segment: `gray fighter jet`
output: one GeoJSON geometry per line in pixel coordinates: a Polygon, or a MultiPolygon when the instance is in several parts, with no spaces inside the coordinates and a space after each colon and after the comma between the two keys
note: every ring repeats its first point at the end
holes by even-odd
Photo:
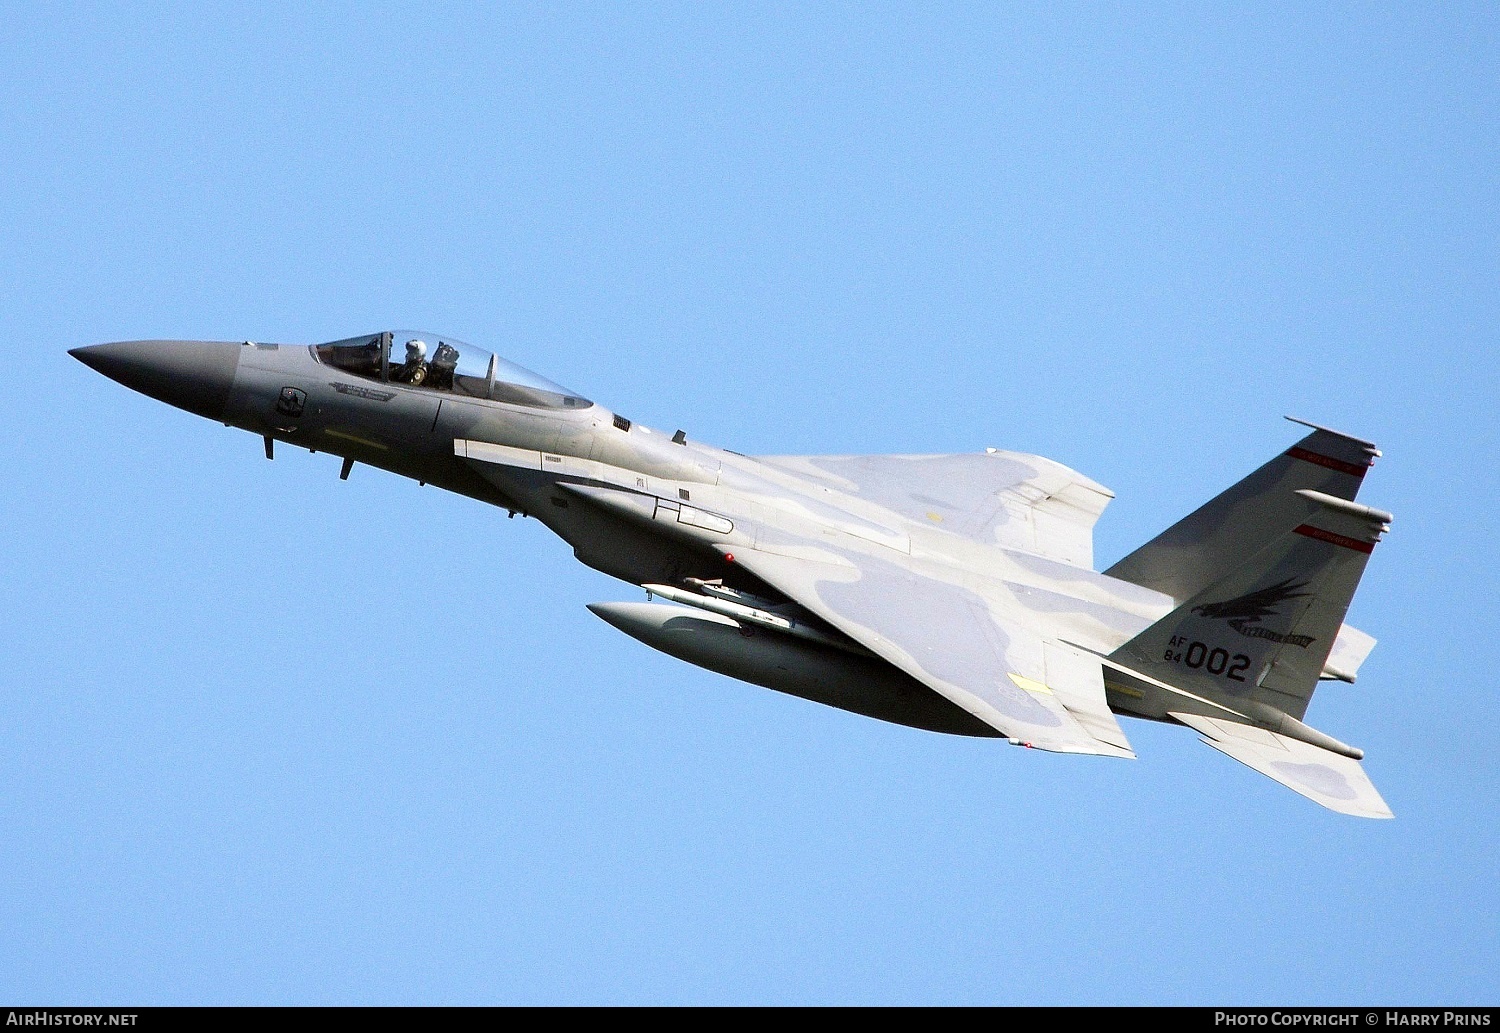
{"type": "Polygon", "coordinates": [[[1093,567],[1092,528],[1113,493],[1081,474],[1042,457],[988,449],[978,454],[750,457],[652,430],[486,351],[441,335],[398,330],[314,345],[139,340],[77,348],[70,355],[143,394],[263,437],[267,459],[277,441],[343,457],[342,477],[361,462],[537,518],[572,546],[579,561],[646,590],[646,601],[597,603],[589,609],[616,628],[663,652],[716,672],[860,714],[932,731],[1003,738],[1016,745],[1061,753],[1134,757],[1116,714],[1186,725],[1217,749],[1329,809],[1366,818],[1392,815],[1360,765],[1362,752],[1302,723],[1321,680],[1352,681],[1375,640],[1342,622],[1368,559],[1392,517],[1353,501],[1377,450],[1370,442],[1314,425],[1302,440],[1100,574],[1093,567]]]}

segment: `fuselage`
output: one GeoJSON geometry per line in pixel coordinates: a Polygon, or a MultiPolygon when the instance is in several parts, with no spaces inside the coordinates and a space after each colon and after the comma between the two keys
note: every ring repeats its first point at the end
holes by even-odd
{"type": "Polygon", "coordinates": [[[1094,571],[1093,526],[1113,494],[1084,476],[1044,457],[995,450],[949,455],[745,456],[642,425],[484,350],[438,335],[386,332],[315,345],[136,340],[73,350],[80,361],[143,394],[262,437],[268,459],[278,442],[343,457],[342,478],[362,463],[542,520],[589,566],[646,590],[647,601],[591,603],[595,615],[647,645],[708,670],[866,716],[941,733],[996,737],[1051,753],[1134,757],[1116,714],[1186,724],[1216,748],[1331,810],[1367,817],[1392,816],[1359,763],[1364,753],[1302,722],[1314,690],[1326,678],[1351,681],[1375,640],[1342,622],[1370,554],[1392,515],[1353,501],[1376,449],[1370,442],[1320,427],[1108,569],[1117,577],[1094,571]]]}
{"type": "MultiPolygon", "coordinates": [[[[213,342],[128,342],[77,349],[74,356],[129,387],[264,438],[269,456],[276,441],[385,470],[538,519],[572,546],[581,562],[635,585],[718,584],[833,640],[842,637],[736,566],[734,549],[778,550],[780,542],[822,541],[863,550],[879,563],[936,562],[951,571],[951,580],[1051,634],[1107,654],[1173,609],[1172,598],[1058,559],[996,545],[942,527],[937,512],[916,520],[862,493],[834,461],[756,459],[654,430],[471,346],[436,335],[390,332],[316,346],[213,342]]],[[[978,721],[857,647],[842,649],[718,615],[672,608],[671,614],[605,603],[599,615],[658,649],[732,676],[889,720],[963,734],[995,734],[978,721]]],[[[1160,719],[1169,705],[1149,685],[1107,678],[1110,706],[1118,712],[1160,719]]],[[[1006,453],[1007,461],[1042,464],[1048,460],[1006,453]]]]}

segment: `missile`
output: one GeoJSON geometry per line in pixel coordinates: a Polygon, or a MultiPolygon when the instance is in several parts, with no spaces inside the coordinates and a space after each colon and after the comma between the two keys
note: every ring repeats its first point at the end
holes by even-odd
{"type": "MultiPolygon", "coordinates": [[[[861,654],[868,653],[861,646],[846,639],[835,637],[795,619],[726,598],[715,598],[660,584],[642,585],[649,597],[655,595],[673,601],[825,645],[861,654]]],[[[719,591],[740,595],[733,590],[715,586],[719,591]]]]}

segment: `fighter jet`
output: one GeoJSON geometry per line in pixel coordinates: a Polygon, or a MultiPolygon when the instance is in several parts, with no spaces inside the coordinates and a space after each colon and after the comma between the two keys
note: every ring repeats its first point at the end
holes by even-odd
{"type": "Polygon", "coordinates": [[[878,719],[942,733],[995,737],[1030,749],[1118,758],[1135,757],[1117,715],[1187,726],[1218,750],[1335,812],[1380,819],[1393,816],[1360,764],[1363,753],[1302,722],[1314,692],[1326,680],[1353,682],[1375,639],[1342,622],[1367,562],[1393,517],[1353,500],[1378,450],[1368,441],[1312,424],[1300,441],[1101,573],[1094,569],[1091,529],[1114,494],[1085,476],[1045,457],[998,450],[948,455],[748,456],[649,428],[484,350],[443,335],[393,330],[315,345],[188,341],[132,341],[77,348],[69,353],[99,372],[148,396],[262,437],[268,460],[277,442],[341,456],[344,479],[358,462],[540,519],[590,567],[645,590],[645,601],[596,603],[588,608],[617,629],[665,653],[721,674],[878,719]]]}

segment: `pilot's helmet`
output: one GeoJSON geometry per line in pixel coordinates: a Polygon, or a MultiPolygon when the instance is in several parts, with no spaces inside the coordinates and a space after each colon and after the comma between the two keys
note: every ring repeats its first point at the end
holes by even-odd
{"type": "Polygon", "coordinates": [[[419,339],[414,339],[407,342],[406,347],[406,362],[420,362],[425,358],[426,352],[426,343],[419,339]]]}

